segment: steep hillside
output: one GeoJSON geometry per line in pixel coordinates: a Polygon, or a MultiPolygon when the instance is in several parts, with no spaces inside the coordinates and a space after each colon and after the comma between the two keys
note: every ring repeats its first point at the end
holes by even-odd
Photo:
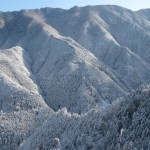
{"type": "Polygon", "coordinates": [[[32,51],[31,47],[34,49],[45,48],[44,46],[48,40],[43,34],[43,26],[48,30],[53,33],[58,31],[62,36],[69,37],[73,39],[92,53],[96,58],[104,63],[109,68],[111,73],[116,76],[119,86],[124,90],[128,92],[142,83],[146,83],[149,82],[149,44],[150,36],[149,32],[150,28],[150,22],[143,17],[140,16],[138,12],[133,12],[130,10],[117,6],[111,6],[108,5],[104,6],[97,6],[93,7],[89,6],[81,8],[79,7],[75,7],[69,10],[46,8],[38,10],[30,10],[18,12],[8,13],[3,14],[1,26],[3,26],[0,32],[3,38],[0,43],[2,48],[9,48],[13,46],[19,45],[30,52],[32,51]],[[42,40],[42,45],[36,42],[36,38],[42,40]],[[34,48],[32,43],[30,39],[34,39],[34,48]],[[140,68],[143,68],[142,74],[140,68]],[[44,41],[45,37],[47,40],[44,41]],[[125,82],[128,80],[130,82],[125,82]],[[44,40],[42,37],[44,36],[44,40]]]}
{"type": "Polygon", "coordinates": [[[141,84],[141,82],[145,82],[150,79],[146,77],[141,77],[141,72],[142,71],[138,72],[139,68],[133,59],[141,62],[149,68],[149,59],[150,53],[149,55],[150,49],[149,51],[150,35],[149,31],[150,29],[150,22],[138,15],[138,13],[116,6],[111,6],[107,5],[105,6],[98,6],[94,7],[88,6],[83,8],[75,7],[67,11],[63,10],[53,10],[48,8],[46,9],[41,9],[40,13],[41,12],[47,22],[57,29],[62,35],[69,36],[93,53],[98,59],[103,61],[107,65],[108,65],[119,79],[126,87],[127,89],[124,88],[125,90],[134,88],[141,84]],[[130,82],[126,82],[127,79],[130,82]],[[134,79],[135,82],[133,82],[133,77],[134,79]],[[143,78],[147,80],[144,81],[143,78]],[[57,17],[54,16],[57,15],[57,17]]]}
{"type": "Polygon", "coordinates": [[[34,130],[41,125],[46,118],[54,112],[48,107],[43,99],[39,93],[38,88],[34,82],[35,81],[30,72],[28,63],[29,57],[27,53],[21,47],[15,47],[11,49],[6,49],[0,50],[0,111],[0,144],[2,150],[17,149],[21,142],[34,132],[34,130]],[[26,62],[22,59],[25,58],[26,62]]]}
{"type": "MultiPolygon", "coordinates": [[[[36,84],[41,91],[42,96],[45,100],[48,105],[55,110],[65,107],[72,112],[82,113],[87,111],[94,107],[99,107],[104,108],[114,100],[118,97],[124,96],[127,92],[123,89],[124,86],[119,80],[113,72],[102,62],[95,57],[92,53],[81,46],[73,40],[71,38],[62,36],[53,28],[49,25],[44,22],[44,20],[39,12],[30,10],[32,11],[23,11],[21,19],[24,17],[28,17],[30,21],[28,22],[24,21],[22,26],[27,26],[25,29],[25,35],[15,41],[10,42],[12,37],[8,35],[8,38],[2,46],[4,48],[13,46],[12,44],[21,46],[26,50],[29,56],[30,60],[23,59],[26,61],[24,62],[29,61],[30,71],[33,76],[36,80],[36,84]]],[[[10,33],[14,36],[19,37],[21,32],[16,31],[13,29],[11,30],[16,33],[10,33]]],[[[8,27],[6,25],[5,29],[6,31],[8,27]]],[[[16,24],[16,21],[13,23],[16,24]]]]}
{"type": "Polygon", "coordinates": [[[145,149],[150,146],[148,145],[149,133],[148,111],[149,103],[149,86],[143,88],[128,95],[132,91],[143,84],[150,84],[150,28],[149,9],[135,12],[118,6],[105,5],[101,6],[74,7],[68,10],[61,9],[45,8],[33,10],[23,10],[16,12],[0,12],[0,111],[0,145],[3,150],[17,150],[20,145],[20,150],[25,149],[31,150],[38,149],[47,149],[51,148],[62,149],[131,149],[145,149]],[[147,126],[144,130],[142,126],[147,126]]]}
{"type": "Polygon", "coordinates": [[[102,111],[97,109],[95,109],[85,115],[79,117],[78,115],[74,114],[70,114],[65,110],[57,113],[57,117],[52,118],[44,124],[26,141],[20,145],[20,150],[50,149],[54,149],[71,150],[77,149],[78,150],[82,149],[84,150],[89,149],[100,150],[108,150],[112,149],[119,150],[131,150],[136,149],[138,150],[143,149],[147,150],[150,146],[150,124],[149,119],[150,109],[149,111],[150,103],[150,90],[149,86],[140,88],[123,99],[119,101],[114,102],[106,111],[102,111]],[[58,127],[57,125],[61,125],[58,127]]]}

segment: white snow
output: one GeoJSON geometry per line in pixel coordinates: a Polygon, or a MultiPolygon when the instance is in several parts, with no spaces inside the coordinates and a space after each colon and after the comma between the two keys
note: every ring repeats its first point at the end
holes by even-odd
{"type": "MultiPolygon", "coordinates": [[[[68,10],[47,8],[32,10],[24,10],[17,12],[8,12],[0,14],[0,110],[0,144],[2,150],[15,150],[19,148],[22,150],[47,149],[51,148],[56,149],[121,149],[119,142],[123,142],[124,149],[128,147],[140,149],[147,146],[147,139],[143,141],[140,148],[140,141],[136,140],[132,136],[126,134],[132,132],[135,136],[137,128],[131,129],[137,123],[138,117],[142,121],[148,111],[145,104],[149,98],[149,86],[127,96],[128,93],[143,84],[150,84],[150,21],[149,10],[143,10],[136,12],[117,6],[106,5],[100,6],[74,7],[68,10]],[[140,100],[134,101],[137,98],[141,98],[145,102],[142,106],[140,100]],[[122,117],[120,122],[125,123],[120,125],[118,113],[122,117]],[[128,137],[133,140],[127,141],[128,137]],[[142,110],[142,117],[139,115],[142,110]],[[130,124],[133,118],[133,125],[130,124]],[[112,143],[109,142],[112,137],[112,143]],[[140,107],[140,110],[135,108],[140,107]],[[129,122],[124,121],[129,119],[129,122]],[[111,125],[113,130],[111,132],[111,125]],[[103,132],[102,127],[105,128],[103,132]]],[[[141,134],[145,135],[149,133],[149,129],[145,129],[141,134]]],[[[140,124],[140,129],[144,126],[140,124]]],[[[148,128],[148,124],[144,125],[148,128]]]]}

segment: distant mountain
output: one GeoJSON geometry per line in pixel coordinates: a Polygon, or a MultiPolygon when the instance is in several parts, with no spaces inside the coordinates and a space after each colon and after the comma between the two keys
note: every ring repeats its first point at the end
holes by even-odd
{"type": "MultiPolygon", "coordinates": [[[[48,142],[47,138],[52,140],[51,142],[57,143],[57,150],[59,144],[60,149],[67,149],[65,139],[72,143],[71,138],[69,141],[70,134],[75,134],[70,131],[72,128],[79,131],[77,136],[82,139],[81,135],[80,124],[75,125],[78,122],[84,122],[84,118],[98,119],[104,112],[109,110],[116,101],[119,103],[117,110],[122,112],[125,106],[129,101],[125,98],[131,91],[144,84],[150,84],[150,20],[149,9],[136,11],[136,12],[117,6],[107,5],[97,6],[75,7],[68,10],[50,8],[46,8],[31,10],[22,10],[18,12],[0,12],[0,111],[0,143],[2,150],[8,149],[15,150],[20,146],[20,149],[48,149],[49,143],[41,143],[48,142]],[[38,137],[39,133],[39,140],[43,134],[46,136],[38,146],[39,141],[34,136],[38,137]],[[21,146],[22,141],[28,139],[24,144],[30,147],[21,146]],[[118,101],[122,101],[123,98],[125,102],[121,106],[118,101]],[[53,124],[56,128],[50,128],[53,124]],[[61,136],[61,143],[58,141],[61,136]],[[94,114],[90,114],[94,110],[94,114]]],[[[89,147],[84,145],[83,141],[75,142],[76,146],[72,146],[68,142],[68,149],[94,149],[96,145],[100,145],[101,149],[105,149],[105,145],[101,145],[102,140],[106,140],[107,149],[116,148],[123,148],[124,144],[131,145],[124,142],[117,147],[120,134],[115,136],[113,140],[114,144],[110,144],[107,139],[113,136],[113,133],[109,133],[107,138],[104,135],[98,138],[97,143],[93,142],[94,145],[89,147]]],[[[119,122],[119,117],[114,118],[110,116],[110,123],[114,124],[119,122]]],[[[135,148],[140,149],[138,139],[136,144],[135,139],[132,141],[135,148]]],[[[137,98],[137,93],[131,98],[127,98],[133,100],[137,98]]],[[[105,132],[111,132],[111,128],[109,123],[107,131],[105,132]]],[[[88,128],[94,132],[93,126],[88,128]]],[[[139,107],[143,107],[140,102],[139,107]]],[[[144,93],[144,89],[140,92],[144,93]]],[[[144,106],[143,111],[146,111],[144,106]]],[[[124,114],[119,115],[124,117],[124,114]]]]}
{"type": "Polygon", "coordinates": [[[146,20],[150,21],[150,16],[149,12],[150,14],[150,9],[142,9],[136,12],[139,16],[140,16],[146,20]]]}

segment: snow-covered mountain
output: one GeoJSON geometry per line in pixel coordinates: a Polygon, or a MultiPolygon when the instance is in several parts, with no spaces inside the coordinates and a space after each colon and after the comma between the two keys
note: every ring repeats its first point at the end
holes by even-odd
{"type": "Polygon", "coordinates": [[[82,149],[85,150],[89,149],[98,150],[131,150],[136,149],[138,150],[143,149],[148,150],[150,146],[150,111],[149,107],[150,107],[150,86],[139,87],[135,92],[133,92],[126,97],[118,101],[114,101],[110,107],[104,111],[100,110],[92,110],[85,115],[79,116],[76,114],[72,114],[72,115],[65,110],[59,112],[52,117],[45,123],[39,128],[24,142],[22,144],[19,148],[19,150],[45,149],[53,149],[72,150],[76,149],[78,150],[82,149]]]}
{"type": "MultiPolygon", "coordinates": [[[[131,104],[136,97],[122,98],[142,84],[150,84],[150,20],[149,9],[136,11],[136,12],[117,6],[107,5],[102,6],[74,7],[68,10],[61,9],[45,8],[33,10],[22,10],[18,12],[0,12],[0,111],[0,143],[2,150],[8,149],[15,150],[20,146],[20,149],[45,149],[52,148],[54,144],[59,149],[95,149],[97,144],[102,149],[121,148],[132,145],[139,150],[139,143],[132,140],[132,144],[126,143],[121,143],[119,134],[113,139],[113,145],[107,141],[115,134],[116,127],[114,124],[120,120],[118,116],[114,119],[113,115],[117,111],[122,113],[123,110],[130,101],[126,99],[131,99],[131,104]],[[103,112],[111,110],[117,102],[117,110],[110,113],[107,131],[109,135],[99,135],[99,132],[95,132],[94,126],[88,125],[90,121],[95,119],[94,124],[98,123],[102,125],[103,112]],[[91,141],[94,131],[98,143],[91,141]],[[82,137],[86,135],[85,142],[89,141],[92,145],[85,145],[82,137]],[[85,127],[80,129],[83,125],[85,121],[88,126],[85,132],[85,127]],[[114,132],[110,134],[112,123],[114,132]],[[72,134],[75,136],[69,139],[72,134]],[[82,135],[82,131],[87,133],[82,135]],[[43,134],[45,138],[41,140],[43,134]],[[77,145],[70,145],[72,143],[77,145]]],[[[122,135],[126,127],[122,125],[118,132],[122,135]]],[[[146,111],[140,102],[142,111],[146,111]]],[[[119,116],[124,118],[124,113],[119,116]]],[[[149,90],[149,86],[145,89],[149,90]]],[[[150,95],[146,94],[147,98],[150,95]]],[[[133,119],[129,118],[130,122],[133,119]]],[[[133,136],[135,134],[133,129],[133,136]]]]}

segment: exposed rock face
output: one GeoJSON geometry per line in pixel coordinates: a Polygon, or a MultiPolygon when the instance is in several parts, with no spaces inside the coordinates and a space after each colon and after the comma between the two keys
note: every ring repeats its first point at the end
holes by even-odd
{"type": "Polygon", "coordinates": [[[128,93],[135,89],[140,85],[150,83],[150,20],[149,9],[135,12],[118,6],[100,6],[74,7],[68,10],[47,8],[34,10],[24,10],[17,12],[12,12],[0,13],[0,111],[0,144],[3,150],[7,149],[16,150],[21,144],[20,149],[50,149],[48,148],[62,149],[126,149],[130,147],[138,149],[148,147],[148,136],[149,130],[147,121],[142,119],[147,117],[147,110],[149,97],[149,87],[146,87],[141,90],[141,94],[136,93],[127,96],[128,93]],[[136,132],[139,129],[132,127],[136,124],[140,128],[140,132],[146,138],[140,141],[140,134],[138,140],[134,139],[138,136],[136,132]],[[94,129],[97,123],[101,126],[107,127],[105,131],[94,129]],[[116,111],[113,111],[113,103],[117,104],[116,111]],[[139,115],[139,119],[141,123],[137,123],[136,115],[139,115]],[[139,96],[137,107],[134,101],[139,96]],[[144,123],[147,129],[142,130],[144,123]],[[27,141],[21,145],[22,141],[27,139],[27,141]],[[68,112],[64,109],[60,111],[65,106],[68,112]],[[46,136],[41,141],[42,135],[46,136]],[[132,111],[132,106],[136,109],[132,111]],[[92,127],[89,125],[91,120],[92,127]],[[104,118],[107,118],[104,124],[104,118]],[[85,144],[83,138],[85,135],[85,144]],[[123,120],[124,116],[127,120],[123,120]],[[112,111],[111,114],[108,110],[112,111]],[[74,136],[70,137],[73,133],[74,136]],[[121,97],[128,96],[126,98],[121,97]],[[105,132],[100,134],[99,132],[105,132]],[[133,135],[127,133],[132,133],[133,135]]]}

